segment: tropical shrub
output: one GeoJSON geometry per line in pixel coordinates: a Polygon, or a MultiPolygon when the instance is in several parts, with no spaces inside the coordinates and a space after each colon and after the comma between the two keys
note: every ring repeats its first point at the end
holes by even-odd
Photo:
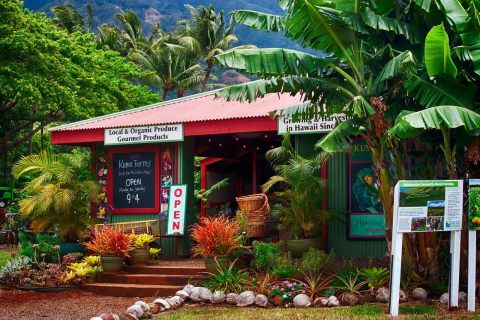
{"type": "Polygon", "coordinates": [[[273,243],[260,242],[253,245],[253,249],[254,259],[253,263],[255,267],[264,272],[268,272],[280,278],[287,278],[293,275],[296,271],[295,264],[289,253],[283,253],[281,249],[281,245],[273,243]]]}
{"type": "Polygon", "coordinates": [[[115,230],[109,227],[104,227],[101,231],[95,232],[91,241],[84,243],[85,247],[90,250],[100,255],[112,255],[125,257],[129,256],[128,252],[132,249],[132,241],[130,237],[126,235],[121,231],[115,230]]]}
{"type": "Polygon", "coordinates": [[[329,266],[335,258],[335,254],[333,251],[329,254],[327,254],[322,250],[318,250],[314,248],[310,248],[307,252],[304,253],[298,267],[299,271],[305,274],[310,275],[317,275],[323,273],[329,266]]]}
{"type": "Polygon", "coordinates": [[[22,256],[18,256],[11,260],[7,261],[0,271],[0,284],[15,284],[20,282],[20,279],[25,270],[29,270],[32,265],[32,260],[28,257],[22,256]]]}
{"type": "Polygon", "coordinates": [[[277,296],[275,295],[282,296],[284,299],[289,300],[287,299],[292,299],[297,295],[301,293],[306,293],[306,286],[303,282],[297,281],[284,280],[273,285],[272,285],[271,289],[270,296],[277,296]]]}
{"type": "Polygon", "coordinates": [[[384,268],[371,267],[367,268],[364,268],[358,271],[358,274],[365,280],[368,285],[368,286],[372,291],[380,287],[386,283],[388,281],[389,273],[388,269],[384,268]]]}
{"type": "Polygon", "coordinates": [[[160,256],[161,249],[157,248],[149,248],[149,254],[150,260],[158,260],[160,256]]]}
{"type": "Polygon", "coordinates": [[[24,232],[19,232],[19,253],[20,255],[28,257],[33,260],[38,259],[45,262],[59,262],[59,247],[58,249],[59,240],[58,238],[47,234],[39,234],[35,235],[35,243],[30,242],[24,232]]]}
{"type": "Polygon", "coordinates": [[[325,276],[325,275],[321,273],[317,274],[309,273],[311,274],[305,274],[304,278],[304,282],[306,286],[306,291],[312,300],[320,295],[322,291],[327,291],[331,283],[332,279],[332,275],[325,276]]]}
{"type": "Polygon", "coordinates": [[[199,222],[192,227],[192,238],[196,243],[192,249],[194,256],[211,257],[216,257],[222,255],[227,255],[237,248],[241,246],[240,226],[236,220],[231,220],[224,216],[220,216],[216,217],[202,217],[199,222]]]}
{"type": "Polygon", "coordinates": [[[359,277],[358,273],[346,273],[342,275],[337,275],[335,278],[342,284],[336,288],[342,293],[339,296],[339,298],[346,294],[349,294],[362,295],[363,289],[367,283],[366,281],[360,281],[361,279],[359,277]]]}
{"type": "Polygon", "coordinates": [[[261,272],[253,270],[254,274],[251,280],[249,285],[249,289],[257,294],[263,294],[268,297],[270,294],[271,288],[273,284],[277,282],[277,277],[267,272],[261,272]]]}
{"type": "Polygon", "coordinates": [[[134,248],[146,248],[148,247],[150,243],[154,241],[154,237],[152,235],[146,234],[142,234],[138,235],[134,235],[132,236],[134,248]]]}
{"type": "Polygon", "coordinates": [[[205,286],[213,291],[219,290],[229,294],[231,292],[238,293],[242,292],[247,285],[249,276],[248,272],[244,270],[235,269],[234,266],[235,262],[231,262],[227,268],[223,268],[217,263],[217,273],[208,273],[211,277],[205,284],[205,286]]]}

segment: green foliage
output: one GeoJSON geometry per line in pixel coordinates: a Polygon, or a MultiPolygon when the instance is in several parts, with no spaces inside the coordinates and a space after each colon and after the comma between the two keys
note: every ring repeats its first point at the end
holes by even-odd
{"type": "Polygon", "coordinates": [[[249,276],[248,272],[244,270],[239,270],[234,268],[235,262],[230,263],[227,268],[221,268],[217,263],[217,273],[209,273],[210,278],[205,284],[205,286],[213,291],[219,290],[225,292],[223,293],[228,293],[232,292],[237,293],[241,293],[248,284],[249,276]]]}
{"type": "Polygon", "coordinates": [[[322,250],[318,250],[314,248],[310,248],[308,251],[303,254],[302,259],[298,267],[299,271],[305,274],[312,275],[318,275],[325,271],[328,268],[335,258],[335,254],[333,251],[329,254],[327,254],[322,250]]]}
{"type": "Polygon", "coordinates": [[[27,257],[32,260],[40,262],[44,261],[48,263],[59,263],[58,258],[58,249],[55,248],[59,243],[58,238],[47,234],[37,234],[35,237],[35,242],[33,243],[29,240],[24,232],[19,232],[19,255],[27,257]]]}
{"type": "Polygon", "coordinates": [[[415,306],[400,306],[399,309],[399,313],[402,314],[435,314],[439,311],[430,306],[421,305],[417,305],[415,306]]]}
{"type": "Polygon", "coordinates": [[[12,260],[12,257],[10,253],[8,252],[0,252],[0,269],[2,269],[2,268],[8,261],[12,260]]]}
{"type": "Polygon", "coordinates": [[[371,304],[365,304],[363,305],[357,306],[353,306],[349,308],[348,308],[351,314],[355,316],[364,317],[380,316],[384,313],[383,309],[380,306],[371,304]]]}
{"type": "Polygon", "coordinates": [[[388,281],[389,273],[388,269],[384,268],[370,267],[368,268],[364,268],[359,270],[358,273],[367,283],[369,288],[373,290],[380,287],[386,283],[388,281]]]}
{"type": "Polygon", "coordinates": [[[294,272],[296,271],[295,264],[289,253],[285,254],[282,252],[281,245],[273,243],[257,242],[259,243],[254,244],[253,249],[254,258],[253,265],[260,270],[264,272],[271,273],[276,276],[280,278],[287,278],[293,275],[294,272]]]}

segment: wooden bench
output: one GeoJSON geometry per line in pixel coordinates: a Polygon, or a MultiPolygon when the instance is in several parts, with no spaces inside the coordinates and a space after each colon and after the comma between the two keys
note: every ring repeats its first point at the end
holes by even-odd
{"type": "Polygon", "coordinates": [[[112,223],[97,224],[93,227],[95,232],[99,232],[106,226],[111,228],[115,230],[119,230],[127,234],[141,234],[146,233],[158,238],[162,236],[159,220],[146,220],[142,221],[132,221],[128,222],[112,223]]]}

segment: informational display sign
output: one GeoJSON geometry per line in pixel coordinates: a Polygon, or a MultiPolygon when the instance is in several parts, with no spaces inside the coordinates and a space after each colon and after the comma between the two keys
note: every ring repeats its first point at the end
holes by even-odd
{"type": "Polygon", "coordinates": [[[107,145],[118,145],[139,144],[143,144],[164,142],[183,141],[184,139],[183,128],[183,124],[167,124],[165,125],[157,125],[138,127],[111,128],[105,129],[104,144],[107,145]]]}
{"type": "Polygon", "coordinates": [[[156,204],[155,197],[159,198],[156,192],[155,179],[156,175],[155,173],[156,169],[155,152],[136,152],[134,153],[114,153],[112,158],[113,164],[113,206],[115,209],[136,208],[155,208],[156,204]]]}
{"type": "Polygon", "coordinates": [[[186,203],[187,185],[172,185],[170,188],[170,193],[168,212],[168,218],[167,235],[183,235],[185,227],[186,203]]]}
{"type": "Polygon", "coordinates": [[[433,180],[429,181],[400,181],[399,188],[399,194],[397,232],[425,232],[448,231],[457,231],[461,230],[462,224],[463,198],[463,180],[433,180]]]}
{"type": "Polygon", "coordinates": [[[348,239],[383,239],[385,234],[385,222],[383,213],[382,202],[379,196],[379,183],[373,167],[373,163],[370,152],[364,140],[353,140],[349,161],[348,173],[349,193],[349,208],[348,239]]]}
{"type": "Polygon", "coordinates": [[[468,225],[470,230],[480,230],[480,179],[469,179],[469,198],[468,225]]]}
{"type": "Polygon", "coordinates": [[[344,114],[334,114],[330,115],[317,116],[316,118],[306,120],[298,119],[294,119],[290,116],[279,116],[277,128],[278,134],[283,134],[289,131],[291,134],[314,133],[319,133],[332,131],[337,123],[338,122],[342,122],[351,118],[353,118],[344,114]]]}

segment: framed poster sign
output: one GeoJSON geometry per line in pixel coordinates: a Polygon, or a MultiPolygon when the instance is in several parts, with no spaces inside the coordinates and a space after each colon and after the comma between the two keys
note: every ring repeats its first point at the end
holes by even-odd
{"type": "Polygon", "coordinates": [[[469,196],[468,225],[470,230],[480,230],[480,179],[469,179],[469,193],[468,198],[469,196]]]}
{"type": "Polygon", "coordinates": [[[142,147],[144,148],[123,148],[110,150],[112,173],[109,177],[110,200],[113,207],[113,213],[158,213],[160,209],[160,191],[159,182],[160,178],[159,169],[159,153],[158,148],[142,147]]]}
{"type": "Polygon", "coordinates": [[[385,225],[383,210],[378,188],[379,184],[373,166],[371,155],[365,142],[359,138],[353,141],[348,163],[348,186],[349,190],[348,203],[349,212],[347,225],[348,229],[347,235],[350,240],[375,239],[384,239],[385,225]]]}

